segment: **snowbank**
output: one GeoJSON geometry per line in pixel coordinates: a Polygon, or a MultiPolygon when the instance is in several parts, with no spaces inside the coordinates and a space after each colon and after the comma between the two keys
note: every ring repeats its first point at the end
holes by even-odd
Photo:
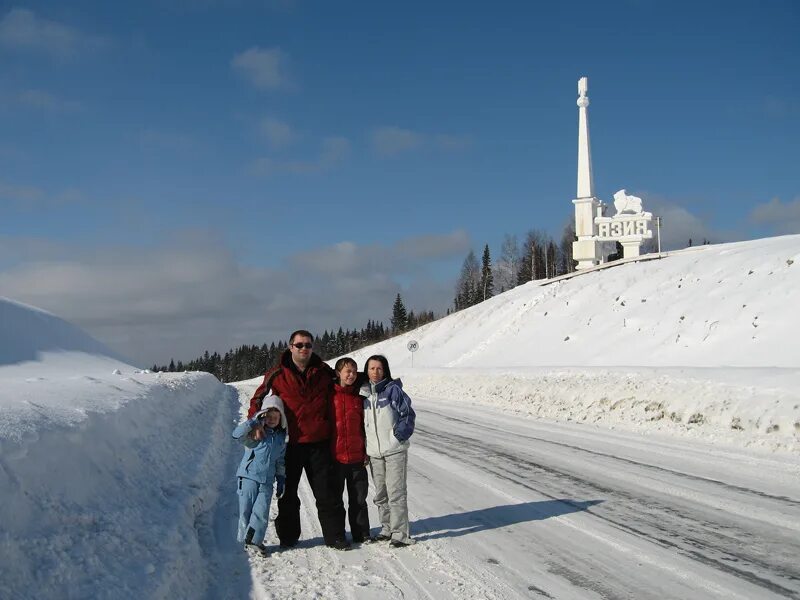
{"type": "Polygon", "coordinates": [[[235,398],[212,376],[205,374],[152,374],[87,354],[67,353],[46,356],[45,360],[12,367],[0,367],[0,506],[0,596],[4,598],[40,597],[65,598],[196,597],[209,588],[206,571],[192,567],[204,563],[201,528],[216,500],[222,478],[231,477],[226,466],[232,448],[230,433],[239,408],[235,398]]]}
{"type": "Polygon", "coordinates": [[[639,432],[687,436],[730,446],[742,446],[771,451],[800,452],[800,371],[784,369],[692,369],[598,368],[568,369],[519,370],[414,369],[407,371],[403,378],[406,390],[413,396],[490,405],[528,417],[590,424],[639,432]]]}
{"type": "Polygon", "coordinates": [[[28,361],[37,360],[41,353],[50,352],[76,351],[123,360],[118,355],[77,327],[52,314],[37,308],[22,304],[0,296],[0,366],[28,361]]]}

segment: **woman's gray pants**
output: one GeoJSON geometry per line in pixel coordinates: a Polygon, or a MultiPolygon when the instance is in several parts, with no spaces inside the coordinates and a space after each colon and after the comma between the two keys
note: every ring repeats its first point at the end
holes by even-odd
{"type": "Polygon", "coordinates": [[[382,526],[381,533],[388,536],[397,541],[404,542],[410,538],[407,502],[407,451],[402,451],[380,458],[370,456],[370,467],[375,487],[374,503],[377,507],[380,521],[382,526]]]}

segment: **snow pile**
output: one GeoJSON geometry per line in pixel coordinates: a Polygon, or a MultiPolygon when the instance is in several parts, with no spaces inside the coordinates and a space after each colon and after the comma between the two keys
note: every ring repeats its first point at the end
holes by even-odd
{"type": "Polygon", "coordinates": [[[414,370],[405,378],[407,391],[412,395],[490,405],[525,416],[552,420],[584,423],[614,429],[619,428],[645,433],[678,434],[732,446],[748,446],[773,451],[800,452],[800,371],[784,369],[754,369],[746,371],[746,381],[734,382],[731,369],[683,369],[613,368],[556,369],[414,370]]]}
{"type": "Polygon", "coordinates": [[[6,364],[0,370],[0,598],[44,597],[97,598],[124,597],[195,597],[209,588],[209,572],[192,568],[203,562],[202,527],[208,520],[223,478],[231,478],[227,466],[232,447],[230,432],[239,407],[236,396],[209,374],[155,374],[139,371],[112,358],[86,352],[103,349],[81,331],[46,313],[5,301],[1,303],[0,344],[6,364]],[[40,360],[21,362],[34,352],[40,360]]]}
{"type": "Polygon", "coordinates": [[[0,366],[37,359],[42,353],[73,351],[99,355],[121,359],[115,353],[77,327],[43,310],[19,303],[4,297],[0,296],[0,351],[0,366]]]}

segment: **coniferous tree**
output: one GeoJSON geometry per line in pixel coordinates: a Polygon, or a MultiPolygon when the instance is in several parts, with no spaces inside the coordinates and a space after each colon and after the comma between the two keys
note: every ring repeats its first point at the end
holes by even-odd
{"type": "Polygon", "coordinates": [[[486,243],[482,258],[481,276],[479,293],[481,294],[481,301],[483,301],[494,296],[494,281],[492,271],[492,266],[489,247],[486,243]]]}
{"type": "Polygon", "coordinates": [[[480,269],[473,250],[471,249],[464,261],[456,289],[456,294],[454,303],[456,310],[461,310],[477,303],[480,280],[480,269]]]}
{"type": "Polygon", "coordinates": [[[394,332],[403,332],[407,330],[408,326],[408,315],[400,295],[398,292],[392,310],[391,324],[394,332]]]}

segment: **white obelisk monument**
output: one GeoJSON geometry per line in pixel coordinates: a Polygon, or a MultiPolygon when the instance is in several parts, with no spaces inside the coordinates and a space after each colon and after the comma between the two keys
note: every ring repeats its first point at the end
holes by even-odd
{"type": "Polygon", "coordinates": [[[588,77],[581,77],[578,82],[579,131],[578,146],[577,198],[572,201],[575,207],[575,234],[578,240],[573,243],[573,258],[577,263],[577,269],[585,269],[597,264],[601,259],[601,242],[596,240],[597,229],[594,220],[601,203],[594,195],[588,120],[588,77]]]}

